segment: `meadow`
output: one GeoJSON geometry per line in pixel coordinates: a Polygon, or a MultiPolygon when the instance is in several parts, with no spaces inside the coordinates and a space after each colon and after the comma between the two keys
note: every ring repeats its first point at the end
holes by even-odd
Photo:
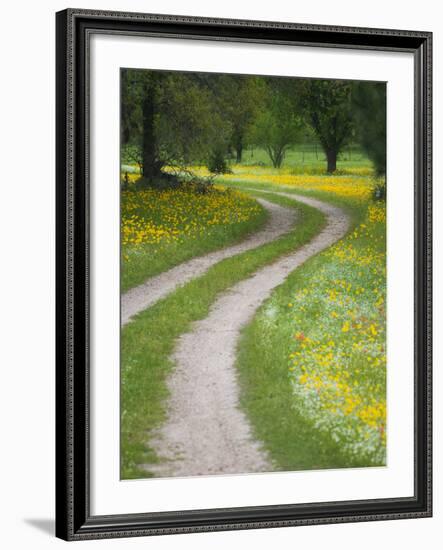
{"type": "MultiPolygon", "coordinates": [[[[237,369],[241,392],[241,406],[250,420],[254,433],[271,455],[277,469],[290,470],[384,465],[386,458],[386,343],[385,338],[386,298],[385,201],[374,200],[374,189],[384,182],[374,177],[370,161],[357,151],[339,158],[335,175],[325,174],[323,158],[318,153],[295,150],[288,154],[284,166],[279,169],[268,167],[264,151],[244,153],[242,164],[231,164],[231,173],[218,176],[209,193],[203,194],[194,189],[133,191],[130,184],[122,194],[122,291],[185,260],[241,239],[266,223],[266,213],[254,198],[261,197],[296,209],[300,217],[292,232],[271,243],[223,261],[134,318],[122,331],[122,478],[131,478],[152,475],[139,464],[153,464],[159,460],[149,443],[150,434],[164,422],[166,414],[167,378],[174,368],[170,356],[178,337],[189,329],[192,322],[205,317],[216,297],[235,283],[252,275],[256,270],[308,242],[323,226],[324,218],[317,210],[272,194],[261,195],[260,191],[282,191],[316,197],[344,208],[351,218],[351,230],[343,240],[309,260],[272,293],[243,331],[238,350],[237,369]]],[[[196,175],[207,176],[207,168],[191,167],[196,175]]],[[[130,180],[137,181],[137,168],[130,167],[130,180]]]]}
{"type": "MultiPolygon", "coordinates": [[[[219,262],[204,275],[186,284],[135,317],[133,321],[121,330],[121,476],[126,479],[151,476],[149,469],[140,469],[140,464],[155,464],[159,459],[150,445],[150,438],[165,420],[167,415],[166,404],[168,393],[166,382],[174,367],[171,355],[178,337],[190,329],[191,323],[206,317],[215,298],[239,281],[253,275],[256,270],[307,242],[320,230],[324,223],[323,215],[315,209],[279,196],[266,194],[265,199],[297,210],[298,223],[290,233],[271,243],[219,262]]],[[[259,192],[254,196],[261,196],[259,192]]]]}
{"type": "Polygon", "coordinates": [[[339,203],[346,203],[354,219],[355,227],[347,237],[294,272],[262,307],[251,324],[244,330],[239,350],[238,367],[243,391],[242,403],[252,420],[257,437],[265,443],[282,470],[384,465],[386,460],[386,283],[385,204],[368,200],[350,200],[347,188],[345,201],[338,190],[339,203]]]}
{"type": "Polygon", "coordinates": [[[154,189],[136,190],[130,185],[121,194],[121,245],[122,265],[121,288],[123,292],[147,279],[193,257],[209,252],[235,242],[261,227],[266,220],[266,213],[259,203],[235,190],[220,188],[212,188],[210,192],[202,193],[190,184],[178,189],[158,190],[154,189]]]}

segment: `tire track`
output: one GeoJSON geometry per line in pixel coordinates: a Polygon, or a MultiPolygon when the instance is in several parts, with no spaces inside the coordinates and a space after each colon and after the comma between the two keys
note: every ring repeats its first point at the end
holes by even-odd
{"type": "Polygon", "coordinates": [[[167,405],[168,419],[149,441],[161,460],[160,464],[151,464],[142,466],[159,477],[209,475],[272,471],[273,466],[269,457],[258,442],[254,440],[249,422],[243,411],[239,410],[239,391],[235,369],[236,349],[241,330],[253,317],[257,309],[269,296],[274,288],[280,285],[290,273],[311,257],[332,245],[347,233],[349,226],[349,218],[342,209],[314,198],[288,193],[272,191],[272,193],[305,203],[318,209],[326,215],[326,224],[322,231],[307,244],[271,264],[260,269],[251,277],[238,283],[218,298],[206,318],[193,324],[191,331],[181,336],[177,344],[173,357],[176,366],[168,380],[169,397],[167,405]]]}
{"type": "Polygon", "coordinates": [[[149,307],[172,292],[178,287],[203,274],[211,267],[220,261],[270,242],[289,232],[295,223],[295,210],[261,199],[256,199],[269,212],[269,218],[264,228],[258,231],[239,243],[192,259],[172,268],[165,272],[151,278],[144,283],[126,292],[121,298],[121,325],[123,326],[129,322],[133,316],[149,307]]]}

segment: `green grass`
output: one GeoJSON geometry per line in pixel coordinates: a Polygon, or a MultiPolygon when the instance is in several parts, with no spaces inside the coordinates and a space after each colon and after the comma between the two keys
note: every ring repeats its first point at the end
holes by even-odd
{"type": "MultiPolygon", "coordinates": [[[[295,146],[288,150],[283,161],[282,168],[291,168],[294,173],[307,174],[309,173],[322,174],[326,172],[327,163],[325,155],[320,145],[316,149],[313,144],[308,146],[295,146]]],[[[372,169],[373,165],[364,152],[354,148],[346,148],[339,156],[337,160],[337,172],[349,173],[363,168],[372,169]]],[[[241,165],[248,166],[262,165],[268,167],[272,166],[269,156],[264,149],[257,148],[244,150],[241,165]]]]}
{"type": "Polygon", "coordinates": [[[150,191],[126,192],[122,194],[122,230],[129,226],[127,240],[134,239],[139,235],[143,242],[125,242],[125,234],[122,233],[121,293],[142,283],[147,279],[190,259],[239,242],[262,227],[268,218],[267,212],[257,201],[234,194],[227,197],[223,191],[214,190],[204,195],[187,191],[150,191]],[[155,229],[168,231],[174,229],[176,234],[164,234],[156,240],[155,229]],[[225,216],[227,223],[215,223],[220,213],[225,216]],[[131,216],[137,216],[135,223],[131,221],[131,216]]]}
{"type": "MultiPolygon", "coordinates": [[[[281,169],[290,168],[293,173],[308,174],[325,174],[327,165],[326,157],[320,145],[310,144],[293,146],[287,151],[281,169]]],[[[337,169],[338,173],[351,173],[356,170],[367,169],[373,170],[373,164],[364,152],[358,148],[353,147],[346,147],[339,155],[337,161],[337,169]]],[[[264,149],[258,148],[248,148],[243,151],[242,162],[236,166],[260,166],[272,168],[272,164],[269,155],[264,149]]],[[[139,167],[130,162],[126,164],[122,164],[122,172],[139,173],[139,167]]],[[[230,159],[231,164],[236,164],[235,159],[230,159]]]]}
{"type": "Polygon", "coordinates": [[[299,188],[294,186],[278,185],[269,184],[254,180],[230,181],[223,181],[221,176],[219,183],[231,188],[246,192],[252,192],[256,194],[263,192],[263,197],[268,196],[268,192],[283,193],[293,195],[299,195],[316,198],[322,201],[341,207],[350,216],[351,224],[351,228],[362,222],[365,216],[366,209],[368,202],[365,200],[346,198],[334,193],[322,192],[312,189],[299,188]]]}
{"type": "Polygon", "coordinates": [[[385,464],[384,417],[376,418],[377,411],[385,407],[386,386],[385,351],[385,315],[380,306],[385,290],[384,256],[385,250],[385,221],[369,223],[365,220],[367,204],[329,196],[331,202],[346,204],[355,225],[359,225],[340,243],[311,259],[290,275],[262,306],[251,323],[244,330],[239,344],[237,364],[241,389],[241,404],[250,419],[256,437],[263,442],[280,470],[290,470],[373,466],[385,464]]]}
{"type": "Polygon", "coordinates": [[[166,377],[173,367],[170,358],[177,338],[189,329],[192,322],[204,318],[218,295],[239,281],[252,275],[257,269],[294,250],[311,239],[324,226],[324,217],[319,211],[308,206],[279,196],[266,194],[264,198],[285,206],[296,208],[298,212],[297,224],[291,232],[273,242],[223,261],[214,266],[204,275],[190,282],[139,315],[122,330],[121,347],[121,478],[126,479],[147,477],[151,474],[138,466],[157,462],[158,458],[149,444],[150,431],[161,425],[165,418],[165,401],[167,397],[166,377]]]}
{"type": "Polygon", "coordinates": [[[260,206],[260,211],[254,218],[241,224],[214,228],[204,236],[198,238],[188,237],[183,237],[180,243],[169,243],[165,245],[157,246],[147,244],[122,252],[130,256],[131,261],[123,265],[121,283],[121,292],[125,292],[147,280],[147,279],[195,257],[229,246],[241,241],[264,226],[268,217],[267,211],[260,206]]]}

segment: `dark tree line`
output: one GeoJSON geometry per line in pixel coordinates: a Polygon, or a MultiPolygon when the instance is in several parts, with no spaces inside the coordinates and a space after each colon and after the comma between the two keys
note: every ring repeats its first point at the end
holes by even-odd
{"type": "Polygon", "coordinates": [[[213,172],[224,171],[229,157],[241,162],[244,149],[250,146],[262,147],[267,152],[274,167],[280,167],[289,148],[304,141],[307,135],[314,136],[324,151],[327,162],[327,171],[331,173],[336,170],[338,156],[351,141],[359,143],[373,163],[378,175],[386,172],[386,89],[383,83],[229,75],[225,74],[167,72],[126,69],[121,73],[121,140],[132,160],[140,165],[144,181],[151,185],[172,177],[163,170],[167,166],[181,169],[191,164],[208,165],[213,172]]]}

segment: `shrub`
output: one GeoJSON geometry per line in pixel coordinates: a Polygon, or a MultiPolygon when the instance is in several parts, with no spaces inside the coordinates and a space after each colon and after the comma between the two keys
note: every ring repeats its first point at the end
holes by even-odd
{"type": "Polygon", "coordinates": [[[385,178],[380,178],[375,181],[373,188],[372,196],[374,200],[386,201],[386,182],[385,178]]]}
{"type": "Polygon", "coordinates": [[[208,169],[211,173],[216,174],[222,174],[233,173],[229,168],[225,158],[224,153],[220,150],[216,150],[211,153],[208,162],[208,169]]]}

